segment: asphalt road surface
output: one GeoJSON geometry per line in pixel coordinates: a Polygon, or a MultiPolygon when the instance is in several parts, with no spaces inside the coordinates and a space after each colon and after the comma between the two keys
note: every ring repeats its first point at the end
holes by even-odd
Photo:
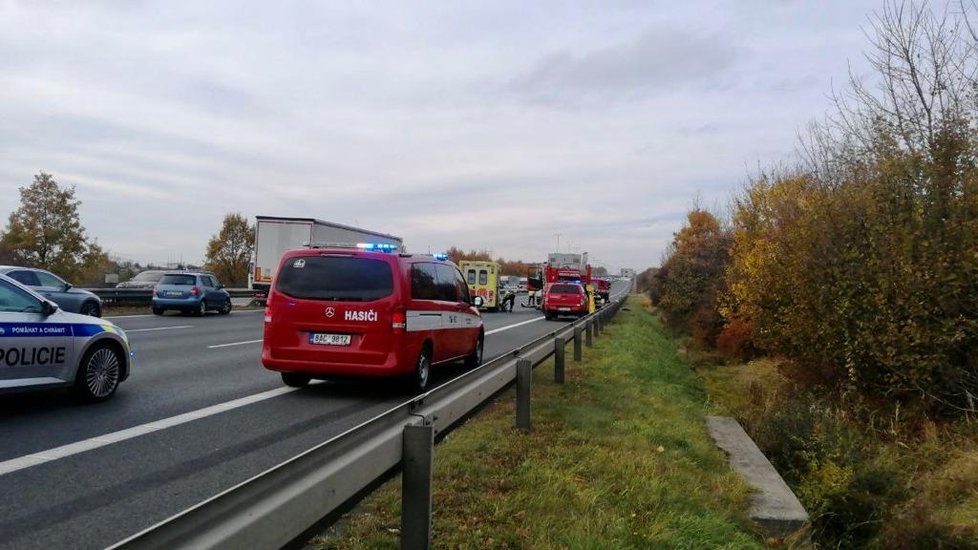
{"type": "MultiPolygon", "coordinates": [[[[112,320],[126,330],[136,354],[132,375],[109,402],[80,406],[61,391],[0,396],[0,548],[104,548],[165,519],[310,448],[408,399],[396,383],[374,381],[322,382],[300,390],[284,387],[278,374],[264,369],[260,363],[263,312],[258,311],[233,312],[229,317],[211,314],[201,318],[175,315],[118,317],[112,320]]],[[[514,313],[485,313],[486,361],[553,331],[566,321],[544,321],[539,311],[520,308],[521,295],[514,313]]],[[[438,384],[465,371],[455,365],[432,369],[432,384],[438,384]]]]}

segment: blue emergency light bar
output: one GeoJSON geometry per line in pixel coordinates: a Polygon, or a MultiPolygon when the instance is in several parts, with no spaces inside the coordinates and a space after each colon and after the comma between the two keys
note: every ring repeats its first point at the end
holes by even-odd
{"type": "Polygon", "coordinates": [[[438,260],[448,260],[448,256],[447,253],[437,253],[433,255],[434,258],[438,260]]]}
{"type": "Polygon", "coordinates": [[[392,252],[397,252],[398,245],[386,243],[357,243],[335,242],[307,242],[303,245],[310,248],[354,248],[367,251],[392,252]]]}
{"type": "Polygon", "coordinates": [[[389,252],[393,252],[397,250],[397,245],[390,244],[386,243],[357,243],[356,246],[359,249],[372,251],[389,252]]]}

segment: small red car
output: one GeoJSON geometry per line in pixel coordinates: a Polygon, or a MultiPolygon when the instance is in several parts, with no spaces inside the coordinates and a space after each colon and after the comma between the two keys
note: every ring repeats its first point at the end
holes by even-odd
{"type": "Polygon", "coordinates": [[[587,314],[589,309],[588,297],[582,285],[568,282],[559,282],[548,284],[544,290],[543,308],[546,319],[552,319],[562,315],[573,315],[582,316],[587,314]]]}
{"type": "Polygon", "coordinates": [[[266,368],[280,372],[285,384],[300,387],[315,379],[346,376],[378,377],[403,376],[409,379],[414,390],[427,388],[431,366],[463,359],[472,367],[482,363],[484,328],[477,306],[480,298],[472,299],[465,281],[456,265],[436,256],[380,252],[361,248],[295,249],[284,254],[269,292],[264,322],[262,362],[266,368]]]}

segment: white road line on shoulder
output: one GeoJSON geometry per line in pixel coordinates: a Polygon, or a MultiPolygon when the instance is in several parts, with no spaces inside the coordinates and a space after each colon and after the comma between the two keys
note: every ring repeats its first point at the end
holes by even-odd
{"type": "MultiPolygon", "coordinates": [[[[131,319],[153,317],[160,317],[154,314],[135,314],[133,315],[129,315],[107,316],[101,317],[104,319],[131,319]]],[[[232,310],[230,314],[246,314],[258,312],[264,312],[264,309],[255,309],[253,310],[232,310]]]]}
{"type": "Polygon", "coordinates": [[[151,328],[131,329],[123,329],[127,334],[141,332],[161,331],[193,328],[193,325],[181,325],[177,326],[172,326],[151,328]]]}
{"type": "Polygon", "coordinates": [[[263,339],[256,339],[258,340],[253,340],[238,342],[229,343],[216,345],[212,345],[208,346],[208,349],[212,349],[228,347],[243,345],[248,344],[259,343],[263,341],[263,339]]]}
{"type": "Polygon", "coordinates": [[[136,318],[155,317],[155,315],[149,314],[136,314],[134,315],[127,315],[111,316],[107,316],[101,317],[104,319],[131,319],[136,318]]]}
{"type": "Polygon", "coordinates": [[[0,462],[0,476],[33,466],[47,463],[112,444],[183,424],[289,393],[300,388],[283,387],[226,402],[171,417],[54,448],[36,453],[0,462]]]}
{"type": "Polygon", "coordinates": [[[541,316],[529,320],[502,327],[488,331],[484,334],[487,336],[493,334],[508,330],[514,328],[541,320],[546,317],[541,316]]]}

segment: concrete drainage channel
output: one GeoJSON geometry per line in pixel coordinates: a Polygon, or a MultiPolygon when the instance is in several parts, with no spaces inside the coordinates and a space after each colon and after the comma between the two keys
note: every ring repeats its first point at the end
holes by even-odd
{"type": "Polygon", "coordinates": [[[727,453],[730,466],[748,482],[756,491],[751,497],[752,503],[750,512],[751,518],[761,526],[769,536],[790,539],[797,543],[806,544],[810,542],[810,519],[805,509],[787,484],[750,437],[736,420],[728,417],[708,416],[706,420],[708,431],[718,446],[727,453]]]}
{"type": "Polygon", "coordinates": [[[582,360],[582,346],[590,346],[621,307],[626,293],[620,293],[601,309],[406,402],[224,492],[111,547],[115,549],[231,548],[276,549],[294,542],[314,527],[324,527],[323,519],[334,517],[366,496],[372,488],[398,470],[403,472],[401,548],[427,548],[431,542],[432,464],[434,440],[447,433],[494,395],[516,382],[517,398],[516,427],[530,430],[530,381],[533,367],[555,355],[555,382],[563,382],[566,344],[574,343],[574,360],[582,360]]]}

